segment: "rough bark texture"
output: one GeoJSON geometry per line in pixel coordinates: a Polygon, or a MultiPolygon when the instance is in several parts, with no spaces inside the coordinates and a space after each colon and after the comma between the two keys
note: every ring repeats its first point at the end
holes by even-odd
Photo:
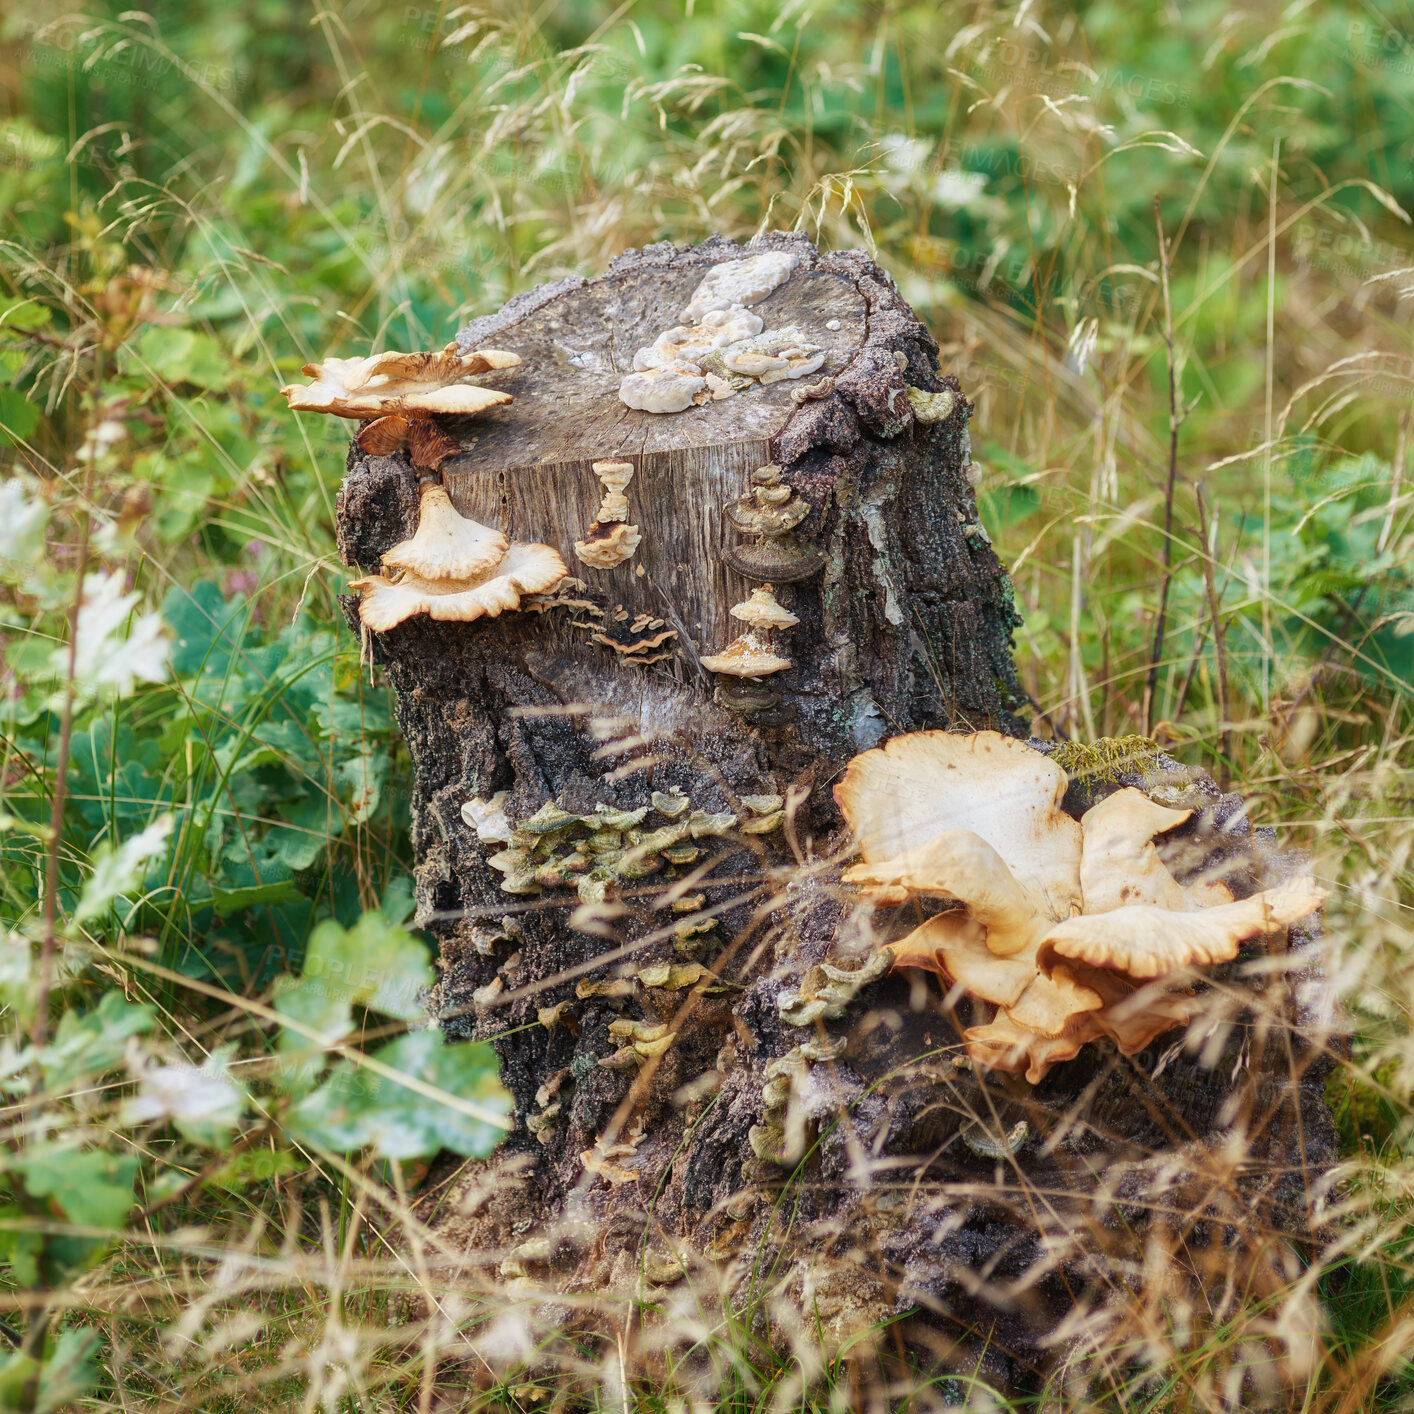
{"type": "MultiPolygon", "coordinates": [[[[859,252],[821,255],[804,239],[771,235],[760,246],[799,249],[798,271],[758,308],[769,325],[798,324],[831,352],[805,401],[787,381],[672,416],[632,412],[615,395],[635,350],[671,324],[708,266],[743,253],[727,241],[626,253],[603,277],[535,289],[462,332],[461,346],[512,348],[524,365],[486,378],[517,401],[467,425],[443,478],[462,512],[556,547],[587,584],[576,603],[462,626],[414,619],[370,643],[391,678],[414,763],[419,918],[442,944],[435,1004],[450,1035],[492,1039],[518,1112],[493,1185],[473,1166],[445,1167],[428,1201],[447,1237],[542,1293],[654,1298],[706,1284],[780,1341],[791,1339],[791,1310],[836,1341],[900,1313],[916,1313],[888,1337],[1021,1390],[1102,1327],[1116,1291],[1138,1268],[1154,1226],[1172,1228],[1172,1249],[1247,1250],[1228,1225],[1238,1208],[1299,1242],[1308,1229],[1306,1193],[1333,1156],[1310,981],[1298,973],[1213,991],[1220,1030],[1197,1052],[1173,1035],[1132,1059],[1095,1045],[1034,1088],[958,1065],[957,1018],[935,984],[870,969],[881,926],[842,897],[830,856],[844,845],[829,786],[851,755],[896,732],[951,725],[1021,733],[1009,583],[976,519],[964,397],[935,365],[936,345],[883,273],[859,252]],[[819,573],[779,590],[801,624],[780,641],[793,667],[770,682],[781,698],[744,713],[722,706],[698,660],[736,635],[727,610],[754,587],[721,559],[739,539],[721,513],[768,461],[811,507],[797,534],[823,555],[819,573]],[[572,870],[511,896],[462,809],[502,791],[513,823],[551,803],[575,815],[648,807],[638,832],[669,828],[652,795],[680,791],[700,817],[684,838],[654,850],[598,904],[581,902],[572,870]],[[592,459],[632,460],[631,519],[644,530],[639,554],[609,573],[576,567],[571,550],[599,503],[592,459]],[[668,658],[644,666],[600,643],[651,617],[673,628],[668,658]],[[930,427],[915,422],[906,388],[957,392],[955,412],[930,427]],[[1246,1133],[1246,1168],[1217,1184],[1210,1152],[1237,1129],[1246,1133]],[[792,1026],[792,995],[834,987],[836,1015],[792,1026]],[[784,819],[755,801],[784,796],[784,819]]],[[[1068,809],[1128,782],[1201,813],[1168,844],[1180,872],[1223,857],[1240,896],[1290,869],[1207,779],[1153,753],[1099,775],[1079,771],[1068,809]]],[[[340,550],[365,570],[415,526],[415,478],[403,458],[368,458],[353,450],[340,500],[340,550]]],[[[591,827],[565,824],[536,862],[569,858],[591,827]]]]}

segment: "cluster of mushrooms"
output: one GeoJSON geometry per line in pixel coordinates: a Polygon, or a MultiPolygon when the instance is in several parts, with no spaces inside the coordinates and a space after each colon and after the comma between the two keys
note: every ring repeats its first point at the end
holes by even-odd
{"type": "Polygon", "coordinates": [[[621,382],[619,396],[627,407],[658,414],[682,412],[693,406],[727,398],[752,387],[801,378],[820,369],[827,353],[796,326],[769,329],[751,308],[789,279],[800,258],[795,251],[772,251],[714,265],[700,282],[680,317],[686,322],[668,329],[634,355],[633,370],[621,382]]]}
{"type": "Polygon", "coordinates": [[[282,388],[292,410],[322,412],[366,422],[356,438],[363,451],[381,456],[405,449],[421,481],[418,525],[414,536],[394,546],[382,556],[383,573],[352,582],[351,588],[361,591],[360,620],[366,628],[381,633],[416,615],[463,623],[517,609],[524,596],[550,591],[567,576],[567,566],[550,545],[510,541],[503,533],[459,514],[437,477],[441,462],[459,448],[436,421],[443,416],[469,416],[512,401],[511,395],[465,381],[479,374],[520,365],[520,356],[502,350],[475,350],[461,355],[453,342],[437,353],[386,353],[307,365],[302,370],[314,382],[282,388]]]}
{"type": "Polygon", "coordinates": [[[923,968],[941,975],[959,997],[964,994],[996,1007],[994,1018],[963,1033],[968,1055],[975,1064],[1024,1075],[1033,1084],[1088,1043],[1106,1037],[1128,1055],[1192,1018],[1194,970],[1231,960],[1244,940],[1278,932],[1319,908],[1327,893],[1306,875],[1237,901],[1223,881],[1207,878],[1180,884],[1161,859],[1154,838],[1182,824],[1193,812],[1166,808],[1132,787],[1117,790],[1076,821],[1060,809],[1068,777],[1055,763],[1026,744],[990,731],[965,734],[933,731],[902,735],[853,759],[834,793],[864,858],[842,875],[878,908],[914,901],[948,905],[889,947],[893,967],[923,968]]]}

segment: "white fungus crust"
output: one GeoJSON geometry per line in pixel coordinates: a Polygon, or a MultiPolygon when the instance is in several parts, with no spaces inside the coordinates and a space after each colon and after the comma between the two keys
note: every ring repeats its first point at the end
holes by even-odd
{"type": "Polygon", "coordinates": [[[722,263],[709,269],[682,314],[684,323],[664,331],[651,344],[636,351],[632,371],[622,380],[618,396],[628,407],[653,413],[672,413],[727,397],[755,386],[803,377],[820,369],[827,353],[796,327],[769,330],[751,308],[789,279],[800,258],[797,252],[767,252],[760,255],[722,263]]]}
{"type": "Polygon", "coordinates": [[[686,321],[697,321],[709,313],[728,310],[735,306],[750,307],[765,298],[789,279],[799,261],[799,253],[792,251],[772,251],[753,256],[721,263],[712,267],[698,286],[681,316],[686,321]]]}

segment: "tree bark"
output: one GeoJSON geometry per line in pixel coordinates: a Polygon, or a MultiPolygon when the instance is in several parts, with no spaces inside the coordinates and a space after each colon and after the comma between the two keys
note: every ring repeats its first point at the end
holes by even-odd
{"type": "MultiPolygon", "coordinates": [[[[516,1102],[516,1127],[495,1161],[439,1169],[425,1202],[446,1240],[542,1294],[658,1299],[704,1283],[778,1342],[793,1339],[789,1311],[832,1344],[912,1312],[884,1341],[1023,1390],[1086,1335],[1077,1311],[1108,1309],[1155,1225],[1222,1227],[1235,1195],[1295,1240],[1305,1233],[1307,1179],[1331,1160],[1315,1015],[1288,978],[1227,1008],[1224,1035],[1197,1054],[1176,1034],[1135,1059],[1094,1046],[1035,1087],[958,1065],[958,1017],[935,984],[871,967],[881,926],[843,897],[834,861],[845,844],[829,787],[851,756],[900,731],[989,727],[1022,736],[1025,700],[1013,669],[1011,587],[977,518],[963,391],[936,367],[937,345],[883,273],[861,252],[821,254],[804,238],[771,234],[751,248],[797,251],[794,274],[757,308],[770,326],[796,325],[830,352],[820,372],[665,416],[628,410],[616,394],[636,350],[672,324],[709,267],[745,253],[725,240],[625,253],[601,278],[544,285],[462,331],[460,346],[511,348],[523,365],[483,379],[516,400],[464,426],[442,476],[457,509],[519,538],[552,544],[587,586],[550,596],[575,602],[463,625],[415,619],[371,640],[373,660],[387,669],[413,759],[418,918],[441,945],[434,1009],[450,1035],[491,1039],[516,1102]],[[793,666],[735,711],[699,662],[738,635],[730,610],[757,586],[733,567],[743,540],[722,513],[766,463],[810,506],[793,547],[815,573],[776,589],[799,623],[776,643],[793,666]],[[502,792],[507,819],[520,826],[550,804],[573,815],[646,811],[635,825],[564,823],[535,862],[574,860],[513,895],[462,809],[502,792]],[[636,556],[606,573],[573,559],[601,497],[594,460],[631,461],[630,518],[643,532],[636,556]],[[1243,1124],[1261,1171],[1204,1190],[1208,1145],[1243,1124]],[[574,873],[593,852],[638,844],[638,865],[597,890],[574,873]],[[1174,1164],[1199,1187],[1169,1212],[1150,1191],[1174,1164]],[[908,389],[954,394],[951,415],[924,425],[908,389]],[[604,643],[666,635],[651,651],[627,655],[604,643]]],[[[1173,847],[1179,870],[1225,858],[1242,893],[1287,868],[1209,781],[1150,751],[1095,776],[1078,769],[1073,801],[1132,782],[1201,811],[1173,847]]],[[[339,503],[343,557],[366,570],[416,526],[416,478],[403,457],[366,457],[353,448],[339,503]]]]}

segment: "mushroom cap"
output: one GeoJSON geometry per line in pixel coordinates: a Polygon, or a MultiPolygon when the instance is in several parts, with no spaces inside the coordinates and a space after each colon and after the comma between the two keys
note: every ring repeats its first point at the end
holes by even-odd
{"type": "Polygon", "coordinates": [[[1037,972],[1016,1003],[1007,1007],[1006,1014],[1012,1023],[1046,1037],[1055,1037],[1065,1034],[1075,1018],[1083,1014],[1102,1010],[1104,1000],[1097,992],[1076,982],[1064,968],[1058,967],[1048,976],[1037,972]]]}
{"type": "Polygon", "coordinates": [[[500,562],[478,579],[427,581],[409,573],[396,582],[380,575],[352,582],[350,588],[361,591],[360,621],[373,631],[384,632],[411,617],[423,613],[436,620],[469,622],[519,608],[521,595],[549,591],[568,571],[561,557],[550,546],[512,542],[500,562]]]}
{"type": "Polygon", "coordinates": [[[606,491],[596,515],[596,522],[602,524],[610,522],[622,522],[627,520],[629,507],[627,498],[623,493],[615,491],[606,491]]]}
{"type": "Polygon", "coordinates": [[[437,353],[381,353],[362,358],[328,358],[321,363],[305,365],[303,372],[315,381],[306,386],[288,385],[282,388],[292,410],[325,412],[349,418],[368,419],[396,412],[450,415],[473,415],[489,407],[513,401],[511,394],[466,384],[460,380],[494,369],[513,367],[521,362],[519,355],[500,350],[478,350],[460,356],[453,345],[437,353]]]}
{"type": "Polygon", "coordinates": [[[1128,904],[1147,904],[1168,909],[1183,910],[1190,906],[1187,896],[1159,856],[1151,838],[1190,819],[1192,810],[1171,810],[1151,800],[1139,790],[1129,787],[1113,793],[1086,812],[1081,821],[1083,836],[1080,877],[1084,913],[1094,916],[1128,904]]]}
{"type": "Polygon", "coordinates": [[[389,414],[371,421],[358,432],[355,439],[362,450],[370,456],[385,456],[392,455],[406,446],[408,431],[411,424],[410,419],[400,414],[389,414]]]}
{"type": "Polygon", "coordinates": [[[1187,913],[1148,905],[1126,905],[1098,915],[1079,915],[1051,927],[1038,948],[1038,964],[1044,972],[1053,970],[1060,959],[1075,959],[1097,968],[1110,968],[1140,980],[1163,976],[1182,968],[1231,961],[1242,941],[1283,928],[1317,910],[1328,894],[1309,876],[1300,876],[1244,900],[1187,913]]]}
{"type": "Polygon", "coordinates": [[[591,464],[591,469],[603,484],[607,492],[623,493],[636,472],[633,463],[610,461],[596,461],[591,464]]]}
{"type": "Polygon", "coordinates": [[[931,730],[896,737],[886,744],[855,757],[834,789],[835,798],[857,839],[866,862],[877,863],[905,855],[944,832],[971,832],[990,845],[1022,890],[1034,901],[1037,911],[1056,921],[1068,917],[1078,902],[1082,828],[1058,807],[1067,787],[1067,776],[1053,761],[1019,741],[988,730],[966,735],[931,730]]]}
{"type": "Polygon", "coordinates": [[[947,830],[889,860],[859,863],[843,872],[843,882],[882,892],[887,900],[901,902],[908,896],[927,895],[960,901],[985,930],[988,949],[1001,957],[1031,952],[1045,934],[1050,921],[1037,900],[1015,876],[995,848],[977,833],[966,830],[947,830]]]}
{"type": "Polygon", "coordinates": [[[394,546],[382,556],[382,564],[386,570],[404,570],[422,580],[472,581],[498,565],[511,547],[507,537],[499,531],[461,516],[455,509],[445,488],[435,483],[422,488],[418,528],[413,537],[394,546]]]}
{"type": "Polygon", "coordinates": [[[748,631],[730,644],[718,654],[701,658],[701,664],[711,672],[737,677],[760,677],[784,671],[792,666],[791,661],[775,655],[748,631]]]}
{"type": "Polygon", "coordinates": [[[1140,1051],[1159,1036],[1179,1026],[1186,1026],[1192,1017],[1194,1006],[1192,998],[1186,993],[1177,993],[1150,985],[1139,989],[1094,1015],[1095,1023],[1116,1045],[1123,1054],[1130,1055],[1140,1051]]]}
{"type": "Polygon", "coordinates": [[[620,400],[628,407],[656,414],[680,412],[693,405],[696,399],[706,392],[707,386],[705,378],[676,366],[631,372],[622,379],[619,391],[620,400]]]}
{"type": "Polygon", "coordinates": [[[798,625],[800,619],[776,601],[772,585],[766,584],[754,590],[747,601],[732,606],[729,611],[733,617],[757,628],[784,629],[798,625]]]}
{"type": "Polygon", "coordinates": [[[597,522],[591,527],[586,540],[576,541],[574,547],[577,558],[591,567],[607,570],[615,567],[631,557],[641,542],[641,534],[637,526],[619,521],[605,523],[597,522]]]}
{"type": "Polygon", "coordinates": [[[786,537],[726,547],[720,552],[723,562],[748,579],[776,583],[793,583],[813,577],[824,566],[825,554],[813,546],[786,537]]]}
{"type": "Polygon", "coordinates": [[[923,425],[930,425],[946,420],[952,413],[956,404],[957,395],[951,389],[945,389],[935,392],[930,392],[912,385],[907,385],[907,396],[916,420],[923,425]]]}
{"type": "Polygon", "coordinates": [[[1096,1020],[1096,1013],[1083,1012],[1074,1017],[1061,1034],[1053,1037],[1041,1035],[1018,1026],[1003,1011],[988,1025],[969,1028],[963,1033],[967,1054],[976,1064],[1010,1073],[1025,1071],[1027,1082],[1038,1084],[1052,1065],[1074,1058],[1087,1043],[1101,1038],[1104,1034],[1096,1020]]]}
{"type": "Polygon", "coordinates": [[[724,514],[733,527],[744,534],[773,537],[783,535],[796,527],[808,517],[812,509],[811,503],[803,498],[788,496],[784,502],[763,501],[756,492],[752,492],[724,506],[724,514]]]}
{"type": "Polygon", "coordinates": [[[645,358],[643,366],[666,367],[679,362],[697,362],[701,356],[711,351],[760,334],[764,326],[761,318],[741,306],[730,309],[710,312],[697,324],[681,325],[666,330],[656,338],[650,350],[640,350],[640,356],[651,353],[652,358],[645,358]]]}
{"type": "Polygon", "coordinates": [[[898,942],[887,945],[894,956],[892,968],[915,967],[937,973],[980,999],[1002,1006],[1014,1005],[1038,974],[1031,957],[1001,957],[986,946],[986,929],[973,917],[961,910],[935,915],[898,942]]]}

